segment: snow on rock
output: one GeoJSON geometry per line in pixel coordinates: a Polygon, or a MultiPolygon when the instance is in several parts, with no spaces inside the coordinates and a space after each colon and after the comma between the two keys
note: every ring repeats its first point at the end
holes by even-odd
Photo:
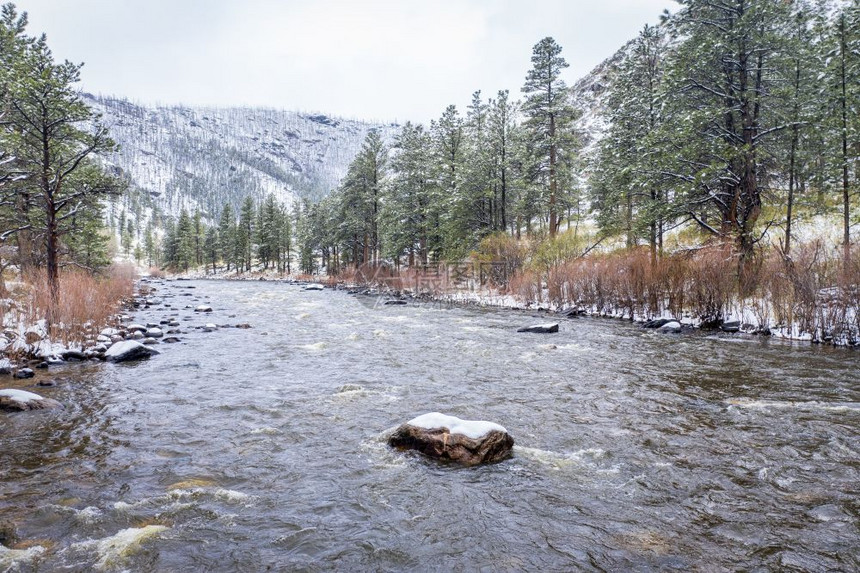
{"type": "Polygon", "coordinates": [[[54,400],[46,398],[34,393],[17,389],[5,389],[0,391],[0,410],[11,411],[23,411],[61,407],[60,403],[54,400]]]}
{"type": "Polygon", "coordinates": [[[200,305],[195,308],[195,312],[212,312],[213,310],[211,306],[205,305],[200,305]]]}
{"type": "Polygon", "coordinates": [[[308,284],[304,289],[304,290],[309,291],[321,291],[325,288],[322,284],[316,283],[312,283],[314,284],[308,284]]]}
{"type": "Polygon", "coordinates": [[[546,324],[541,324],[524,327],[518,329],[517,332],[522,333],[557,333],[559,330],[559,323],[544,323],[546,324]]]}
{"type": "Polygon", "coordinates": [[[515,441],[501,425],[486,421],[473,421],[465,420],[435,412],[431,412],[417,417],[398,427],[388,440],[390,446],[400,449],[412,449],[437,459],[471,465],[501,461],[510,456],[515,441]]]}
{"type": "Polygon", "coordinates": [[[450,434],[461,434],[467,437],[475,439],[481,438],[492,431],[508,432],[503,426],[492,422],[463,420],[454,416],[450,416],[437,412],[433,412],[419,416],[408,421],[407,424],[424,429],[435,429],[442,428],[447,429],[450,434]]]}
{"type": "Polygon", "coordinates": [[[118,362],[134,360],[143,358],[147,358],[152,355],[160,353],[156,350],[148,347],[134,340],[125,340],[113,344],[105,353],[105,358],[109,361],[118,362]]]}
{"type": "Polygon", "coordinates": [[[681,333],[681,323],[677,321],[669,321],[658,328],[659,332],[670,333],[681,333]]]}

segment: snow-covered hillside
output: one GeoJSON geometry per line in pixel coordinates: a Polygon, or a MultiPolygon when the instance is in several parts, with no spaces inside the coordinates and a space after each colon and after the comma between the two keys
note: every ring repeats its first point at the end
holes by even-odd
{"type": "Polygon", "coordinates": [[[183,206],[192,211],[197,207],[207,217],[216,217],[223,204],[230,202],[237,208],[245,196],[251,195],[258,201],[271,192],[286,204],[298,197],[319,198],[337,186],[370,129],[382,129],[386,135],[397,127],[336,118],[330,116],[268,109],[240,108],[204,108],[180,106],[146,107],[123,99],[86,95],[87,102],[102,118],[121,150],[107,160],[125,175],[132,186],[118,207],[133,217],[145,219],[153,207],[167,215],[175,215],[183,206]]]}

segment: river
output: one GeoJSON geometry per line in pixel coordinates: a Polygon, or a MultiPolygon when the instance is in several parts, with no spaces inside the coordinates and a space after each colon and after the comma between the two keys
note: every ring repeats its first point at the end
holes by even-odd
{"type": "MultiPolygon", "coordinates": [[[[134,314],[134,322],[156,322],[174,316],[182,323],[181,343],[159,345],[160,355],[137,363],[77,365],[39,373],[40,378],[60,379],[58,386],[34,390],[67,405],[62,411],[0,414],[0,521],[16,531],[18,553],[0,553],[0,569],[52,571],[126,570],[137,571],[394,571],[858,570],[860,563],[860,352],[735,335],[659,334],[619,320],[563,319],[558,335],[516,334],[517,327],[547,320],[529,312],[424,305],[374,306],[374,299],[271,282],[154,281],[155,296],[164,303],[134,314]],[[494,465],[466,468],[446,465],[386,447],[385,431],[429,410],[501,423],[517,440],[512,459],[494,465]],[[193,327],[208,324],[251,323],[251,329],[220,328],[211,333],[193,327]],[[206,303],[214,312],[200,315],[191,308],[206,303]]],[[[2,383],[32,390],[32,380],[2,383]]]]}

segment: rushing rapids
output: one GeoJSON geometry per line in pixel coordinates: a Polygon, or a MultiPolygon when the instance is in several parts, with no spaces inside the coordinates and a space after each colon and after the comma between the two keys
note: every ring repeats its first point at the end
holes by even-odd
{"type": "Polygon", "coordinates": [[[495,570],[744,569],[855,570],[860,567],[858,484],[860,480],[860,352],[733,335],[663,334],[612,320],[564,319],[552,337],[515,334],[519,327],[542,319],[522,312],[407,305],[387,306],[339,292],[318,292],[276,282],[198,282],[155,283],[159,302],[133,316],[141,324],[175,318],[180,324],[177,343],[159,346],[160,354],[144,361],[53,368],[30,380],[3,379],[3,386],[32,391],[39,380],[58,380],[37,392],[66,406],[60,409],[0,414],[0,570],[318,570],[495,570]],[[495,420],[517,437],[512,458],[494,465],[455,467],[387,447],[386,440],[394,425],[434,409],[464,418],[495,420]]]}

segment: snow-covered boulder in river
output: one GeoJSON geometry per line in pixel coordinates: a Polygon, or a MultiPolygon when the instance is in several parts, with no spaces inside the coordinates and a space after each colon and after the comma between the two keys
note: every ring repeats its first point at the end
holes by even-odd
{"type": "Polygon", "coordinates": [[[434,458],[470,465],[497,462],[510,457],[514,441],[505,428],[492,422],[463,420],[456,417],[434,412],[416,417],[397,428],[388,440],[390,446],[400,449],[412,449],[434,458]]]}
{"type": "Polygon", "coordinates": [[[48,409],[61,407],[61,404],[55,400],[43,397],[37,394],[17,389],[0,390],[0,410],[11,411],[23,411],[41,409],[48,409]]]}
{"type": "Polygon", "coordinates": [[[143,358],[147,358],[152,355],[160,353],[157,350],[150,348],[139,342],[132,340],[127,340],[115,343],[105,352],[105,357],[108,361],[117,362],[128,361],[143,358]]]}
{"type": "Polygon", "coordinates": [[[541,324],[524,327],[518,329],[517,332],[522,333],[557,333],[559,330],[559,323],[544,323],[546,324],[541,324]]]}
{"type": "Polygon", "coordinates": [[[323,284],[313,283],[306,286],[305,286],[304,290],[309,291],[322,291],[324,288],[323,284]]]}
{"type": "Polygon", "coordinates": [[[212,312],[213,310],[211,306],[205,305],[200,305],[195,308],[195,312],[212,312]]]}
{"type": "Polygon", "coordinates": [[[659,331],[665,333],[680,333],[682,328],[680,322],[676,321],[671,321],[664,324],[658,328],[659,331]]]}

